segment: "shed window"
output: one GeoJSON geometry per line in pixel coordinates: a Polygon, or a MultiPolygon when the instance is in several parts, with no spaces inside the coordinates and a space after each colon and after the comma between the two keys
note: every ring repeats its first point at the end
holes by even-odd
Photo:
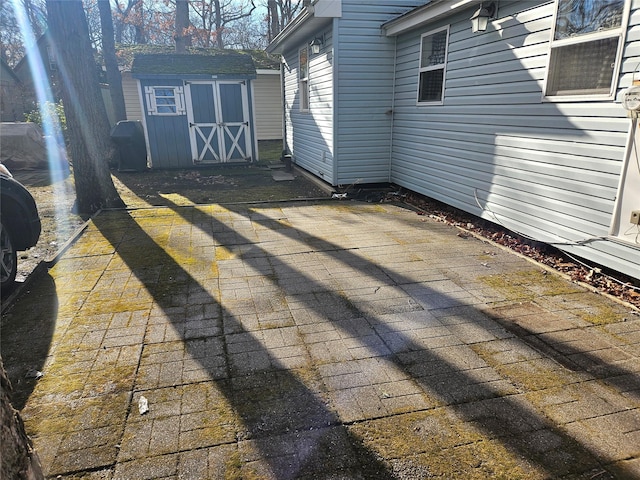
{"type": "Polygon", "coordinates": [[[308,48],[306,46],[299,51],[299,103],[301,111],[309,111],[309,89],[308,74],[309,70],[308,59],[308,48]]]}
{"type": "Polygon", "coordinates": [[[149,115],[185,115],[183,87],[168,87],[160,86],[158,87],[145,87],[146,98],[147,102],[147,108],[149,115]]]}
{"type": "Polygon", "coordinates": [[[421,36],[420,64],[419,73],[418,96],[418,104],[441,104],[443,100],[445,75],[447,58],[449,26],[427,33],[421,36]]]}
{"type": "Polygon", "coordinates": [[[576,99],[584,96],[609,98],[613,96],[617,69],[623,45],[623,28],[625,8],[625,0],[558,0],[552,39],[545,93],[549,97],[566,96],[576,99]]]}

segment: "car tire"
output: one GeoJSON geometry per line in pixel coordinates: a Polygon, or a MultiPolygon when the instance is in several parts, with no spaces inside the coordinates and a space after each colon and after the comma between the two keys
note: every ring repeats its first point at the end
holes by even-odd
{"type": "Polygon", "coordinates": [[[11,235],[4,225],[0,221],[0,289],[5,293],[13,287],[17,271],[17,253],[13,246],[11,239],[11,235]]]}

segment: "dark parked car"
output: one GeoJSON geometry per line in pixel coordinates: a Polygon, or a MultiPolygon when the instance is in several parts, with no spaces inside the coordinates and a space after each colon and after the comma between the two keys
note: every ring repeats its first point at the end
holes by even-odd
{"type": "Polygon", "coordinates": [[[0,164],[0,245],[1,249],[0,256],[0,287],[4,293],[13,286],[17,270],[17,251],[26,250],[36,244],[41,232],[41,224],[36,204],[32,196],[22,184],[15,180],[4,166],[0,164]]]}

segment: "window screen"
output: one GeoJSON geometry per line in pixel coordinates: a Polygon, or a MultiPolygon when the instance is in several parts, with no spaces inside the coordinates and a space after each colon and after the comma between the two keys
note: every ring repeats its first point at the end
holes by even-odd
{"type": "Polygon", "coordinates": [[[430,32],[422,36],[420,59],[420,67],[418,91],[418,103],[441,103],[443,99],[447,51],[448,34],[449,32],[448,27],[434,32],[430,32]]]}
{"type": "Polygon", "coordinates": [[[612,95],[617,59],[622,45],[622,27],[624,8],[624,0],[558,0],[556,19],[551,47],[546,87],[546,96],[594,95],[612,95]]]}

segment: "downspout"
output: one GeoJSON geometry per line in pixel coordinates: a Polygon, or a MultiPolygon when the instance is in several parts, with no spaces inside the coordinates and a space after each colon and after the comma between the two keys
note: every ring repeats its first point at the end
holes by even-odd
{"type": "Polygon", "coordinates": [[[282,156],[290,153],[287,142],[287,131],[286,110],[286,106],[285,73],[284,54],[282,55],[280,68],[281,82],[282,113],[282,123],[283,143],[282,148],[283,146],[282,156]]]}
{"type": "Polygon", "coordinates": [[[393,135],[394,129],[395,107],[395,95],[396,83],[397,61],[397,36],[394,36],[394,48],[393,69],[392,90],[392,94],[390,114],[391,117],[390,126],[389,159],[388,168],[388,182],[391,183],[392,168],[393,150],[393,135]]]}
{"type": "Polygon", "coordinates": [[[333,91],[332,108],[332,123],[333,127],[332,138],[333,145],[332,160],[332,186],[339,185],[340,182],[338,177],[339,173],[338,164],[340,160],[339,143],[339,126],[340,120],[338,104],[338,99],[340,87],[338,74],[340,49],[339,41],[340,37],[340,28],[337,17],[332,20],[332,46],[331,44],[333,61],[332,68],[332,87],[333,91]]]}

